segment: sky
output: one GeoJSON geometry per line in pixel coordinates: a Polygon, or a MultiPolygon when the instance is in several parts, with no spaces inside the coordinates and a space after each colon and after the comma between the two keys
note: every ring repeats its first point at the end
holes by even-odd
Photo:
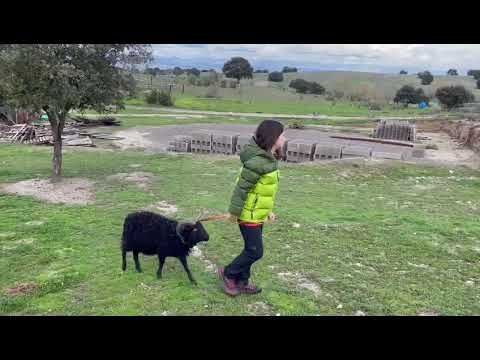
{"type": "Polygon", "coordinates": [[[468,70],[480,68],[480,44],[152,44],[155,60],[151,66],[165,68],[174,66],[220,69],[227,60],[235,56],[245,57],[252,65],[256,69],[280,70],[284,66],[293,66],[302,71],[357,71],[383,73],[397,73],[403,69],[411,73],[428,70],[435,74],[444,74],[448,69],[453,68],[457,69],[460,75],[464,75],[468,70]]]}

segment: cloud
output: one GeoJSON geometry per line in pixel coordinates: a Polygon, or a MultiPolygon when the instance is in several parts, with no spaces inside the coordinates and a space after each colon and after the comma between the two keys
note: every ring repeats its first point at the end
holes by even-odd
{"type": "Polygon", "coordinates": [[[307,70],[333,70],[336,66],[338,70],[346,70],[392,72],[398,72],[401,68],[410,71],[430,70],[435,73],[443,73],[450,68],[456,68],[462,73],[472,68],[480,68],[480,45],[476,44],[192,44],[154,44],[153,48],[157,63],[162,63],[162,59],[178,59],[179,63],[193,65],[200,64],[209,64],[213,67],[221,66],[225,61],[234,56],[242,56],[247,58],[255,68],[268,66],[270,70],[279,69],[285,65],[294,66],[307,70]]]}

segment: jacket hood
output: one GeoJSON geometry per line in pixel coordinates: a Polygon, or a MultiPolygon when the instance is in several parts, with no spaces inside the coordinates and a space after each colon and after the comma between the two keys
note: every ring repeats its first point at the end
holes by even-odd
{"type": "Polygon", "coordinates": [[[255,141],[254,137],[252,137],[249,144],[245,146],[244,150],[240,153],[240,159],[242,163],[244,163],[253,158],[257,156],[265,158],[271,160],[275,161],[276,159],[271,153],[264,150],[257,145],[255,141]]]}

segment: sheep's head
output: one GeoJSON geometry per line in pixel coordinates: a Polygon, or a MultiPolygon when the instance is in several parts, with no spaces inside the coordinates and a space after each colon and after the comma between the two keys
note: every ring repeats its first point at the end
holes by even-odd
{"type": "Polygon", "coordinates": [[[194,223],[183,223],[179,225],[178,231],[182,238],[184,243],[190,247],[190,248],[194,246],[200,242],[207,241],[209,240],[209,236],[204,226],[198,221],[194,223]]]}

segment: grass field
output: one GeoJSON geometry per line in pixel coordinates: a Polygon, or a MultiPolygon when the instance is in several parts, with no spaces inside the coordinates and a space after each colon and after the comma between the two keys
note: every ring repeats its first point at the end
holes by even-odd
{"type": "MultiPolygon", "coordinates": [[[[397,164],[300,166],[281,164],[281,181],[276,210],[279,220],[265,229],[265,256],[253,269],[253,280],[265,289],[260,295],[231,299],[221,293],[216,275],[207,271],[201,259],[190,257],[189,262],[200,286],[191,286],[179,262],[174,259],[167,259],[162,280],[156,280],[157,258],[142,260],[144,274],[135,273],[130,255],[127,272],[121,272],[119,244],[124,216],[130,212],[162,200],[179,207],[178,218],[191,218],[203,207],[220,213],[226,209],[239,164],[238,158],[211,157],[201,160],[187,156],[148,156],[140,152],[106,152],[71,150],[64,153],[64,176],[83,177],[95,181],[96,204],[86,206],[50,204],[29,198],[0,194],[0,314],[135,315],[276,315],[350,315],[359,310],[369,315],[414,315],[422,311],[430,311],[445,315],[480,315],[480,242],[478,238],[480,207],[477,194],[480,188],[478,172],[464,169],[453,170],[397,164]],[[128,183],[105,181],[110,174],[133,171],[150,172],[156,177],[147,191],[128,183]],[[33,293],[22,296],[5,295],[6,290],[26,281],[39,286],[33,293]],[[42,221],[41,225],[26,225],[31,221],[42,221]],[[312,286],[302,286],[307,281],[312,286]]],[[[13,182],[34,178],[47,178],[51,172],[51,148],[0,144],[0,183],[13,182]]],[[[241,242],[238,229],[229,223],[207,223],[211,241],[201,248],[207,259],[218,264],[226,264],[241,250],[241,242]]]]}
{"type": "MultiPolygon", "coordinates": [[[[291,101],[298,100],[299,95],[287,87],[290,81],[299,78],[320,83],[328,91],[339,90],[347,95],[362,93],[369,96],[374,100],[383,102],[387,99],[393,99],[397,90],[404,85],[410,85],[423,88],[427,95],[433,95],[438,87],[450,85],[463,85],[480,98],[480,91],[476,87],[476,82],[473,77],[461,76],[434,76],[434,81],[429,85],[421,85],[421,81],[415,74],[403,75],[384,74],[360,72],[334,71],[327,71],[323,72],[304,72],[284,74],[284,81],[280,83],[267,82],[267,74],[254,74],[253,80],[245,79],[241,81],[241,89],[218,89],[221,97],[234,99],[249,100],[253,99],[264,101],[291,101]]],[[[152,78],[152,85],[150,85],[150,77],[140,74],[135,75],[141,89],[146,90],[155,87],[159,87],[167,83],[172,83],[179,80],[172,77],[165,78],[161,76],[152,78]]],[[[185,85],[185,92],[190,95],[200,96],[208,90],[204,87],[196,87],[185,85]]],[[[305,101],[319,99],[312,96],[304,96],[305,101]]]]}

